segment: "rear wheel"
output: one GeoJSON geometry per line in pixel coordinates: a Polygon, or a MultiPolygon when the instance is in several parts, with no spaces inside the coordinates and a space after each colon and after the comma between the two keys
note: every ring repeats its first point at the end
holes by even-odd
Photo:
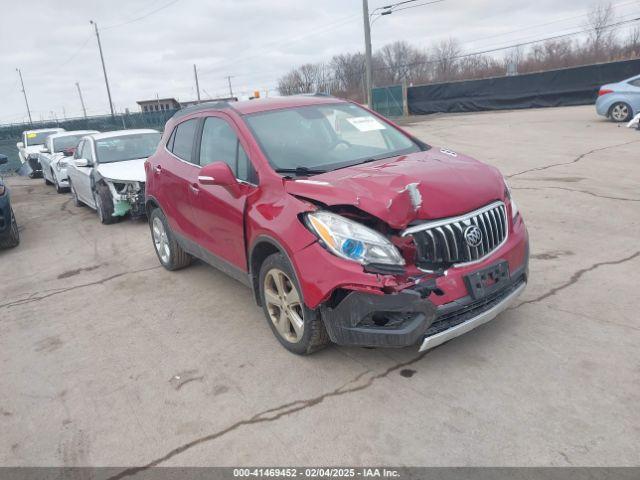
{"type": "Polygon", "coordinates": [[[113,200],[110,192],[106,186],[99,184],[94,192],[94,198],[99,219],[102,224],[112,224],[118,222],[118,217],[113,217],[114,209],[113,200]]]}
{"type": "Polygon", "coordinates": [[[155,208],[151,213],[149,217],[149,223],[155,251],[161,264],[168,270],[172,271],[181,269],[187,267],[192,262],[192,257],[182,249],[172,232],[165,216],[159,208],[155,208]]]}
{"type": "MultiPolygon", "coordinates": [[[[53,183],[49,180],[48,179],[46,175],[45,176],[43,171],[43,178],[46,185],[52,185],[53,183]]],[[[52,173],[52,177],[55,178],[55,177],[52,173]]]]}
{"type": "Polygon", "coordinates": [[[631,106],[624,102],[615,102],[611,107],[609,111],[609,115],[611,119],[615,122],[626,122],[632,119],[633,113],[631,106]]]}
{"type": "Polygon", "coordinates": [[[312,310],[306,307],[292,266],[283,254],[277,253],[270,256],[264,261],[260,269],[260,276],[259,280],[261,301],[264,313],[273,332],[278,340],[287,350],[300,355],[310,354],[326,346],[330,341],[318,310],[312,310]]]}
{"type": "Polygon", "coordinates": [[[11,216],[11,225],[7,236],[3,238],[0,238],[0,248],[12,248],[18,245],[20,241],[18,226],[16,220],[13,210],[11,208],[10,212],[11,216]]]}

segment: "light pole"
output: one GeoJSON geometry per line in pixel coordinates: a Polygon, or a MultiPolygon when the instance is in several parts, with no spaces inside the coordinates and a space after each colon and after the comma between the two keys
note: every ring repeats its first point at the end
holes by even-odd
{"type": "Polygon", "coordinates": [[[108,97],[110,109],[112,117],[115,116],[108,79],[102,50],[100,38],[98,30],[97,23],[90,19],[90,23],[94,26],[97,39],[102,66],[104,75],[105,81],[108,97]]]}
{"type": "Polygon", "coordinates": [[[197,95],[197,99],[199,103],[201,100],[199,84],[197,70],[196,64],[193,65],[195,80],[197,95]]]}
{"type": "Polygon", "coordinates": [[[30,109],[27,98],[26,92],[25,90],[22,76],[21,71],[19,68],[15,68],[19,76],[22,88],[22,92],[24,96],[26,106],[28,113],[29,120],[29,124],[33,124],[30,109]]]}
{"type": "Polygon", "coordinates": [[[368,5],[368,0],[363,0],[363,18],[364,24],[365,46],[365,73],[366,95],[366,100],[369,107],[371,107],[372,81],[372,51],[371,42],[370,25],[371,27],[368,5]]]}
{"type": "Polygon", "coordinates": [[[80,87],[79,82],[76,82],[76,85],[80,100],[83,112],[84,118],[87,118],[87,115],[85,106],[82,94],[80,87]]]}
{"type": "Polygon", "coordinates": [[[228,76],[226,77],[228,80],[228,84],[229,88],[230,98],[233,98],[233,94],[231,80],[232,76],[228,76]]]}
{"type": "Polygon", "coordinates": [[[406,0],[376,8],[370,15],[368,5],[368,0],[363,0],[363,13],[365,44],[365,59],[366,79],[365,83],[367,102],[370,108],[372,107],[372,90],[373,86],[372,63],[371,28],[372,23],[378,18],[395,13],[393,12],[441,2],[445,0],[432,0],[418,5],[406,6],[406,4],[414,3],[419,0],[406,0]],[[376,19],[371,20],[374,15],[377,15],[376,19]]]}

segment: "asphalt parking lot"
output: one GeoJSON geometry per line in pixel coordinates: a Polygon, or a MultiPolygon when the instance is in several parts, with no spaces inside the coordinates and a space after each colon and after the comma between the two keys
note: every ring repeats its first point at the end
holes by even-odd
{"type": "Polygon", "coordinates": [[[146,223],[127,221],[103,227],[92,210],[74,207],[69,195],[58,195],[40,179],[8,178],[22,237],[19,248],[0,252],[0,466],[256,465],[561,466],[637,466],[640,456],[640,317],[638,313],[640,274],[640,133],[597,118],[592,106],[437,116],[406,119],[408,128],[426,142],[467,153],[499,167],[508,176],[531,236],[531,282],[518,303],[495,320],[424,355],[415,348],[390,350],[332,347],[308,357],[297,357],[281,348],[245,287],[203,263],[175,273],[164,271],[155,256],[146,223]]]}

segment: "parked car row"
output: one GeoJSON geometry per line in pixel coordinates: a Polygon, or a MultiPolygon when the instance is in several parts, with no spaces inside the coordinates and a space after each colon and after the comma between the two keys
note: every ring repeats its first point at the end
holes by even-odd
{"type": "Polygon", "coordinates": [[[95,208],[102,223],[111,223],[126,214],[148,217],[152,243],[160,263],[168,270],[184,269],[195,257],[213,265],[250,288],[278,341],[291,352],[306,355],[332,342],[343,345],[398,347],[418,344],[423,352],[495,318],[522,293],[528,281],[529,236],[509,187],[497,169],[450,150],[431,147],[383,117],[355,103],[319,95],[267,99],[233,103],[207,103],[183,109],[167,122],[163,135],[153,130],[126,130],[114,132],[51,132],[42,142],[40,162],[46,183],[53,183],[59,191],[69,188],[76,203],[95,208]]]}
{"type": "Polygon", "coordinates": [[[27,131],[23,133],[24,140],[30,139],[32,143],[25,148],[23,141],[16,146],[24,149],[23,156],[31,177],[41,175],[47,185],[54,185],[59,194],[70,190],[77,206],[85,205],[95,210],[102,224],[115,223],[120,218],[128,214],[133,217],[144,216],[144,185],[145,181],[144,160],[156,150],[161,133],[150,129],[124,130],[102,133],[92,130],[65,131],[61,129],[27,131]]]}

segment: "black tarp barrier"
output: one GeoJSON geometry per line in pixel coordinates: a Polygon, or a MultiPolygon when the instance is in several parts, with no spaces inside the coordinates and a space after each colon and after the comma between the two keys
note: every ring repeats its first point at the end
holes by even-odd
{"type": "Polygon", "coordinates": [[[444,112],[465,112],[489,110],[532,108],[594,104],[599,87],[604,84],[618,82],[627,78],[640,74],[640,59],[631,60],[592,65],[521,75],[408,87],[407,98],[409,113],[416,115],[444,112]]]}

